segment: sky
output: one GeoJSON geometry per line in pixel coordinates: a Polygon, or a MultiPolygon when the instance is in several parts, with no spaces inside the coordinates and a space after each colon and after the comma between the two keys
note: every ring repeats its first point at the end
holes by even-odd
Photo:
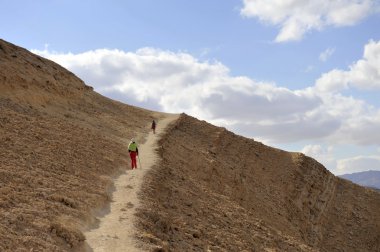
{"type": "Polygon", "coordinates": [[[76,1],[70,0],[0,0],[0,38],[20,46],[60,64],[74,73],[101,94],[125,103],[159,111],[177,113],[183,112],[271,146],[290,151],[299,151],[316,159],[336,175],[369,170],[380,170],[380,0],[191,0],[149,0],[129,1],[113,0],[109,1],[91,0],[76,1]]]}

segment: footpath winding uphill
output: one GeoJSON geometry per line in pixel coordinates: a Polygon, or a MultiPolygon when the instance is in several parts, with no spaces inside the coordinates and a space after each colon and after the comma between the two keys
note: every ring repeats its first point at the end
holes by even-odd
{"type": "Polygon", "coordinates": [[[238,135],[187,115],[169,115],[123,104],[99,95],[75,75],[53,62],[0,39],[0,251],[203,251],[321,251],[325,252],[352,251],[380,251],[380,194],[336,177],[315,160],[300,153],[287,152],[238,135]],[[140,143],[141,163],[137,170],[131,170],[127,149],[129,141],[133,137],[140,143]],[[158,121],[157,135],[148,132],[151,120],[158,121]],[[97,209],[101,209],[102,217],[96,214],[97,209]]]}
{"type": "Polygon", "coordinates": [[[109,208],[109,212],[99,219],[98,227],[91,230],[85,233],[86,239],[88,245],[87,250],[97,252],[108,251],[119,252],[130,251],[128,252],[141,251],[149,251],[149,248],[140,243],[135,239],[137,232],[134,225],[136,209],[140,207],[138,195],[142,185],[144,176],[153,166],[157,164],[158,156],[156,152],[158,139],[162,137],[162,133],[164,132],[168,125],[177,119],[179,115],[166,115],[165,118],[159,121],[156,134],[150,132],[145,143],[139,146],[140,162],[137,170],[131,170],[128,166],[128,171],[114,180],[115,190],[112,195],[112,200],[109,208]]]}
{"type": "MultiPolygon", "coordinates": [[[[113,178],[125,172],[129,162],[127,149],[129,138],[148,135],[150,123],[153,119],[159,121],[166,115],[117,102],[102,96],[94,91],[75,75],[52,61],[45,59],[17,46],[0,39],[0,251],[62,251],[82,250],[85,238],[82,231],[88,225],[94,222],[93,212],[109,204],[110,190],[113,186],[113,178]]],[[[145,139],[141,138],[139,142],[144,143],[145,139]]]]}

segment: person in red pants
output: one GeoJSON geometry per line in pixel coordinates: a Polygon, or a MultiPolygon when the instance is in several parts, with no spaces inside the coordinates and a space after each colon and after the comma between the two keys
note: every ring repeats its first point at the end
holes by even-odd
{"type": "Polygon", "coordinates": [[[132,169],[137,169],[137,163],[136,158],[138,155],[138,147],[134,139],[133,138],[129,144],[128,149],[129,155],[130,153],[131,163],[132,169]]]}

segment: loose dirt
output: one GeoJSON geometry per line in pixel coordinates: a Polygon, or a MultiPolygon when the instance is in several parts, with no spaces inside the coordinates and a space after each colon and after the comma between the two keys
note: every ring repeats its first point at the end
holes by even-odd
{"type": "Polygon", "coordinates": [[[227,130],[182,114],[178,120],[168,129],[166,134],[159,143],[160,164],[154,167],[146,176],[142,191],[142,206],[138,213],[141,239],[160,247],[160,251],[276,251],[305,252],[318,251],[322,252],[345,251],[380,251],[380,194],[372,190],[361,187],[336,177],[315,160],[300,153],[288,152],[270,147],[256,141],[239,136],[227,130]]]}
{"type": "Polygon", "coordinates": [[[88,231],[85,234],[88,246],[87,251],[103,252],[101,251],[128,251],[132,252],[137,251],[146,251],[139,242],[135,239],[136,233],[134,222],[136,210],[140,205],[138,194],[143,183],[146,172],[157,162],[158,156],[155,150],[157,147],[157,141],[162,135],[161,133],[166,130],[167,125],[177,119],[179,115],[168,115],[162,120],[158,122],[156,134],[150,132],[145,143],[139,146],[140,159],[138,163],[138,169],[131,171],[129,166],[127,171],[115,180],[115,190],[112,195],[112,201],[109,208],[109,213],[99,218],[99,222],[98,227],[88,231]]]}
{"type": "MultiPolygon", "coordinates": [[[[129,163],[127,148],[129,139],[136,136],[147,136],[150,130],[149,124],[153,119],[159,120],[166,115],[116,102],[98,94],[72,73],[53,62],[35,55],[24,49],[6,42],[0,39],[0,251],[8,252],[21,251],[53,251],[57,252],[80,250],[85,240],[82,230],[93,223],[94,209],[102,208],[110,202],[113,179],[123,173],[129,163]]],[[[146,140],[142,138],[138,141],[142,143],[146,140]]]]}
{"type": "Polygon", "coordinates": [[[0,39],[0,251],[10,252],[19,251],[84,251],[85,235],[81,232],[88,226],[108,227],[112,232],[101,233],[95,240],[100,246],[91,245],[95,251],[145,251],[322,251],[380,251],[380,193],[358,186],[334,176],[315,160],[299,153],[292,153],[276,149],[183,114],[162,135],[167,115],[123,104],[99,95],[80,79],[57,64],[0,39]],[[140,145],[142,168],[125,171],[130,165],[127,148],[130,137],[136,137],[140,145]],[[149,123],[154,119],[158,122],[158,136],[149,136],[149,123]],[[93,209],[102,209],[109,213],[98,221],[93,209]],[[138,216],[138,232],[133,228],[134,216],[138,216]],[[108,222],[107,215],[114,216],[108,222]]]}

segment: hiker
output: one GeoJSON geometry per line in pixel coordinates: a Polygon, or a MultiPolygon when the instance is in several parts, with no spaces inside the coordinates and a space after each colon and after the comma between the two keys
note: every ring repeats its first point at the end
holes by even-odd
{"type": "Polygon", "coordinates": [[[153,133],[154,134],[155,134],[156,124],[155,120],[152,121],[152,126],[151,126],[153,133]]]}
{"type": "Polygon", "coordinates": [[[137,144],[134,139],[131,139],[131,143],[130,141],[128,148],[129,155],[130,153],[131,163],[132,169],[137,169],[137,163],[136,158],[138,155],[138,148],[137,144]]]}

